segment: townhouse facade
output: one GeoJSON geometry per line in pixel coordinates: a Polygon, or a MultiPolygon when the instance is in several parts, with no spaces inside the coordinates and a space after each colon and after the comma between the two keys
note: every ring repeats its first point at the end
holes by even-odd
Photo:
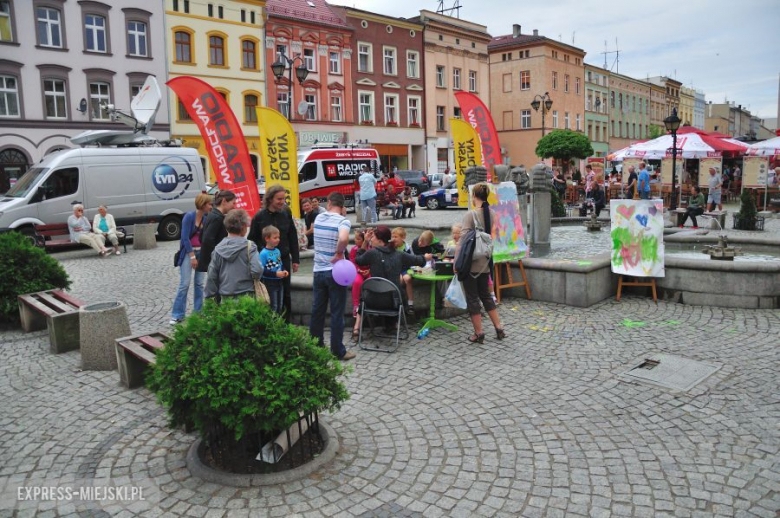
{"type": "Polygon", "coordinates": [[[354,54],[351,63],[353,96],[354,102],[349,107],[355,124],[350,130],[349,141],[367,141],[379,152],[382,171],[426,169],[424,111],[425,101],[423,57],[423,25],[405,20],[348,7],[330,6],[334,11],[342,17],[353,31],[354,54]]]}
{"type": "Polygon", "coordinates": [[[690,126],[694,126],[695,95],[695,89],[681,85],[680,92],[680,106],[678,116],[682,121],[682,125],[690,126]]]}
{"type": "Polygon", "coordinates": [[[612,72],[610,76],[610,97],[609,101],[610,113],[610,138],[609,147],[613,150],[621,149],[639,140],[646,139],[649,131],[651,90],[649,85],[643,81],[612,72]]]}
{"type": "Polygon", "coordinates": [[[424,123],[426,135],[426,170],[428,174],[442,172],[448,167],[453,167],[454,162],[452,141],[449,130],[450,118],[462,116],[454,94],[458,91],[466,91],[476,94],[489,108],[490,104],[490,86],[488,55],[488,44],[491,38],[485,26],[421,9],[419,16],[410,19],[410,21],[424,26],[423,78],[426,96],[424,123]]]}
{"type": "Polygon", "coordinates": [[[680,105],[680,90],[682,86],[682,83],[666,76],[656,76],[647,78],[647,82],[664,88],[664,111],[662,119],[672,114],[672,110],[677,108],[679,117],[680,105]]]}
{"type": "Polygon", "coordinates": [[[535,152],[537,143],[546,131],[559,128],[585,132],[585,85],[584,50],[541,36],[536,29],[530,34],[523,34],[521,25],[514,25],[512,34],[494,37],[489,45],[491,82],[490,107],[497,129],[501,145],[505,150],[505,161],[511,164],[530,166],[540,161],[535,152]],[[543,129],[542,122],[543,104],[538,111],[533,110],[531,104],[535,97],[547,93],[553,101],[550,111],[545,114],[543,129]]]}
{"type": "MultiPolygon", "coordinates": [[[[163,6],[156,2],[140,4],[131,0],[68,2],[64,0],[1,0],[0,5],[0,108],[0,192],[5,192],[30,166],[52,151],[75,147],[70,138],[86,130],[110,129],[115,130],[129,129],[123,123],[112,122],[103,105],[110,104],[129,115],[131,100],[149,75],[155,76],[163,89],[166,78],[163,6]]],[[[168,138],[168,102],[163,99],[151,134],[158,138],[168,138]]]]}
{"type": "Polygon", "coordinates": [[[585,64],[585,120],[586,134],[591,141],[594,151],[594,156],[599,157],[606,156],[609,152],[609,90],[610,72],[600,67],[585,64]]]}
{"type": "Polygon", "coordinates": [[[700,90],[694,90],[694,105],[693,126],[704,131],[705,128],[706,108],[706,97],[704,92],[700,90]]]}
{"type": "MultiPolygon", "coordinates": [[[[263,50],[265,10],[265,0],[233,0],[217,3],[204,0],[165,0],[165,9],[168,69],[168,77],[191,76],[202,80],[210,85],[223,96],[236,116],[245,136],[256,176],[259,169],[260,143],[255,107],[265,105],[266,93],[265,77],[266,63],[263,50]]],[[[171,109],[170,137],[180,139],[184,146],[198,150],[207,180],[216,181],[208,159],[208,152],[197,126],[173,91],[167,87],[167,96],[171,109]]]]}

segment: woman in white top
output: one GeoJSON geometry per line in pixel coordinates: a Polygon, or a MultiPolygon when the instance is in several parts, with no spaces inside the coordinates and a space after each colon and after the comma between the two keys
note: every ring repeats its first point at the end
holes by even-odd
{"type": "Polygon", "coordinates": [[[96,250],[100,256],[104,256],[110,251],[104,247],[104,240],[102,236],[91,232],[91,227],[89,221],[84,215],[84,207],[80,203],[73,206],[73,215],[69,216],[68,223],[71,241],[87,245],[96,250]]]}
{"type": "Polygon", "coordinates": [[[93,232],[103,237],[103,241],[110,241],[113,246],[115,255],[120,255],[119,245],[116,226],[113,216],[107,213],[107,206],[102,205],[97,208],[99,213],[95,215],[93,222],[93,232]]]}

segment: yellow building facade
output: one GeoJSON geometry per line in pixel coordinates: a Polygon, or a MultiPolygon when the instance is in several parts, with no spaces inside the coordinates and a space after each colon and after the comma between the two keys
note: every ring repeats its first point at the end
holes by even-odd
{"type": "MultiPolygon", "coordinates": [[[[169,77],[193,76],[209,84],[227,100],[242,128],[256,174],[259,169],[260,142],[255,107],[266,105],[264,30],[266,17],[265,0],[232,0],[216,3],[203,0],[165,0],[167,51],[169,77]]],[[[168,88],[171,128],[171,138],[181,139],[185,147],[198,149],[208,181],[215,181],[204,142],[195,123],[189,117],[173,91],[168,88]]]]}
{"type": "Polygon", "coordinates": [[[695,89],[682,86],[680,89],[680,101],[678,117],[682,120],[682,125],[693,126],[694,122],[695,94],[695,89]]]}

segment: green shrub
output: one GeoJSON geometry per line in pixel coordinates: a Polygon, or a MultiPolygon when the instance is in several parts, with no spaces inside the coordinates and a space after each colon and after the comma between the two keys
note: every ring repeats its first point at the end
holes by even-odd
{"type": "Polygon", "coordinates": [[[17,324],[19,320],[19,313],[17,299],[18,295],[36,292],[58,288],[65,289],[69,288],[71,283],[67,274],[59,262],[46,254],[44,250],[35,247],[27,237],[17,232],[0,233],[0,291],[0,323],[9,324],[17,324]]]}
{"type": "Polygon", "coordinates": [[[753,192],[749,190],[745,190],[740,197],[741,204],[740,209],[737,215],[735,228],[743,230],[755,230],[757,218],[757,209],[753,192]]]}
{"type": "Polygon", "coordinates": [[[551,209],[552,217],[566,217],[567,214],[564,205],[555,189],[551,189],[551,209]]]}
{"type": "Polygon", "coordinates": [[[259,303],[249,296],[236,299],[226,299],[220,305],[208,300],[201,311],[194,314],[177,327],[172,338],[158,354],[156,364],[147,378],[147,384],[168,411],[171,425],[197,430],[207,442],[216,436],[231,435],[238,441],[245,435],[284,430],[298,420],[300,413],[337,409],[349,397],[346,388],[338,379],[344,372],[342,365],[326,348],[321,348],[305,329],[285,323],[268,305],[259,303]]]}

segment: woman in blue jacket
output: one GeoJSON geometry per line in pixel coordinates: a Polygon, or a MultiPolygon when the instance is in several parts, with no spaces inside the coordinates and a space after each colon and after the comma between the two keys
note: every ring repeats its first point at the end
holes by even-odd
{"type": "Polygon", "coordinates": [[[197,271],[198,261],[200,257],[201,243],[201,234],[206,215],[211,210],[212,202],[211,196],[201,192],[195,199],[196,210],[188,212],[183,216],[178,265],[180,269],[180,282],[173,306],[170,324],[174,325],[182,321],[185,317],[189,287],[194,274],[194,312],[200,311],[203,301],[204,284],[206,273],[197,271]]]}

